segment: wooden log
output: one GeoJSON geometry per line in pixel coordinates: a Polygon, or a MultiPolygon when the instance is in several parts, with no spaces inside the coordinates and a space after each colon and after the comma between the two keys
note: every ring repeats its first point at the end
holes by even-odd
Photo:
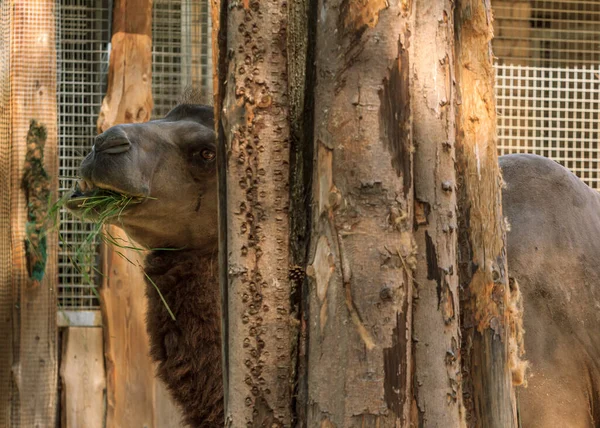
{"type": "MultiPolygon", "coordinates": [[[[58,386],[56,310],[57,270],[57,235],[39,228],[45,220],[43,212],[48,208],[47,191],[56,199],[58,173],[56,78],[55,4],[53,0],[7,2],[11,10],[10,56],[11,116],[10,176],[2,179],[10,181],[10,192],[1,196],[10,200],[11,261],[10,280],[1,284],[4,296],[7,290],[12,290],[12,313],[1,313],[2,320],[12,317],[12,330],[4,330],[2,336],[12,337],[12,367],[3,366],[2,370],[10,370],[12,389],[8,396],[12,406],[11,424],[2,426],[38,427],[55,426],[57,416],[58,386]],[[44,161],[36,167],[36,159],[44,161]],[[30,126],[33,119],[37,125],[30,126]]],[[[6,408],[0,410],[1,418],[6,420],[6,408]]]]}
{"type": "Polygon", "coordinates": [[[461,301],[461,317],[464,397],[469,426],[492,428],[508,428],[517,426],[514,392],[508,361],[508,341],[510,330],[508,322],[509,292],[506,253],[506,225],[502,214],[501,193],[502,182],[498,164],[494,80],[490,44],[492,36],[490,2],[474,2],[467,0],[458,0],[456,4],[455,22],[456,36],[456,79],[460,103],[457,108],[457,134],[456,143],[459,216],[459,230],[461,301]]]}
{"type": "Polygon", "coordinates": [[[113,17],[113,33],[111,41],[112,47],[109,66],[109,79],[107,93],[103,101],[101,110],[97,124],[98,131],[102,132],[116,124],[123,123],[139,123],[149,120],[153,108],[152,89],[152,0],[116,0],[114,4],[113,17]]]}
{"type": "Polygon", "coordinates": [[[413,238],[413,187],[411,94],[409,84],[412,71],[407,49],[412,42],[410,23],[413,10],[409,2],[335,0],[318,2],[319,19],[317,24],[315,53],[316,81],[309,84],[315,90],[313,199],[311,247],[307,272],[309,280],[307,325],[308,331],[308,405],[306,427],[393,427],[410,425],[412,402],[412,365],[411,326],[412,280],[416,250],[413,238]]]}
{"type": "MultiPolygon", "coordinates": [[[[105,352],[107,376],[107,408],[106,423],[108,427],[120,427],[139,426],[162,428],[158,421],[165,420],[160,413],[164,411],[170,415],[179,414],[170,401],[164,401],[164,395],[156,394],[156,383],[154,365],[149,356],[149,342],[145,325],[146,304],[144,275],[140,267],[144,255],[132,250],[117,249],[126,257],[120,256],[114,248],[105,245],[104,249],[103,284],[101,290],[101,302],[104,322],[105,352]]],[[[99,133],[119,123],[143,122],[149,120],[153,106],[151,82],[152,14],[152,0],[116,0],[114,10],[112,48],[109,67],[109,83],[97,124],[99,133]]],[[[124,233],[114,227],[109,227],[109,233],[118,240],[128,241],[124,233]]],[[[172,417],[171,427],[179,426],[180,417],[172,417]]]]}
{"type": "Polygon", "coordinates": [[[61,428],[103,428],[105,420],[105,396],[106,380],[104,366],[103,343],[103,333],[102,328],[95,327],[70,327],[64,329],[62,340],[62,353],[60,374],[62,383],[61,404],[61,428]]]}
{"type": "Polygon", "coordinates": [[[294,339],[290,321],[290,299],[292,283],[289,278],[289,156],[290,136],[286,52],[287,2],[280,0],[265,2],[250,0],[233,5],[222,1],[220,11],[228,14],[222,24],[226,38],[226,48],[219,43],[219,97],[216,101],[219,143],[220,198],[220,216],[221,246],[221,272],[227,274],[223,288],[225,398],[227,427],[258,426],[280,427],[292,425],[292,395],[293,389],[291,356],[294,339]]]}
{"type": "Polygon", "coordinates": [[[412,85],[415,96],[412,100],[413,107],[415,198],[417,217],[415,234],[419,251],[417,261],[417,293],[414,306],[415,394],[419,420],[422,427],[460,427],[464,420],[461,384],[458,270],[457,240],[456,236],[457,224],[455,157],[455,128],[454,53],[453,1],[448,0],[441,1],[417,0],[414,4],[417,11],[411,44],[413,77],[412,85]]]}

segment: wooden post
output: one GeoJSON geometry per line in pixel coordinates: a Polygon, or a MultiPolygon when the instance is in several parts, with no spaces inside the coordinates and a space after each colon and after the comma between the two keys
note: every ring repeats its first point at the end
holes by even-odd
{"type": "MultiPolygon", "coordinates": [[[[169,398],[158,384],[153,363],[149,356],[149,342],[145,325],[146,302],[144,276],[140,267],[143,255],[131,250],[119,249],[130,261],[122,257],[111,246],[104,246],[103,270],[105,274],[101,291],[101,300],[104,324],[105,352],[107,375],[107,408],[106,423],[108,427],[142,426],[159,428],[163,426],[158,421],[164,420],[163,414],[178,414],[169,398]]],[[[149,120],[153,106],[151,78],[152,64],[152,0],[116,0],[114,4],[112,47],[109,68],[109,82],[106,96],[103,102],[97,125],[99,133],[119,123],[143,122],[149,120]]],[[[114,227],[110,227],[110,234],[118,239],[128,240],[122,231],[114,227]]],[[[178,425],[180,416],[171,419],[171,426],[178,425]]]]}
{"type": "Polygon", "coordinates": [[[416,418],[422,427],[459,427],[464,421],[461,384],[460,343],[457,235],[457,210],[455,160],[455,133],[454,48],[453,1],[415,0],[412,5],[416,10],[410,50],[411,54],[411,86],[415,95],[412,100],[414,127],[415,217],[415,232],[418,250],[414,312],[415,386],[416,418]]]}
{"type": "Polygon", "coordinates": [[[315,56],[316,60],[314,153],[313,196],[311,250],[307,272],[309,278],[308,349],[308,405],[306,427],[385,427],[408,426],[411,422],[412,390],[411,303],[416,250],[413,235],[413,185],[411,96],[409,82],[412,76],[407,49],[412,42],[410,23],[412,10],[409,2],[322,0],[317,4],[318,16],[315,56]]]}
{"type": "Polygon", "coordinates": [[[493,428],[517,426],[514,393],[508,361],[508,339],[510,332],[508,321],[509,292],[506,253],[506,227],[502,213],[501,194],[501,178],[498,164],[494,80],[490,42],[492,38],[492,16],[489,2],[460,0],[456,4],[455,22],[456,36],[456,79],[458,91],[456,154],[458,163],[460,276],[462,294],[463,376],[467,416],[470,426],[493,428]]]}
{"type": "MultiPolygon", "coordinates": [[[[1,14],[11,25],[10,37],[2,40],[5,46],[10,43],[10,68],[3,68],[2,80],[10,79],[10,103],[1,108],[11,110],[4,118],[10,117],[10,145],[2,155],[3,182],[10,181],[10,188],[0,196],[4,207],[10,204],[10,241],[3,240],[3,246],[10,242],[10,264],[6,273],[3,259],[1,293],[3,297],[1,318],[2,325],[8,327],[1,335],[12,342],[7,346],[11,353],[7,361],[3,348],[0,366],[2,383],[0,390],[3,402],[0,411],[0,426],[35,427],[55,426],[57,413],[57,331],[56,326],[57,252],[57,235],[43,229],[49,202],[48,192],[55,201],[58,184],[55,15],[55,2],[51,0],[34,1],[4,2],[9,4],[10,12],[1,14]],[[11,298],[9,313],[5,299],[9,294],[11,298]],[[6,379],[11,386],[11,391],[6,390],[6,379]]],[[[3,251],[2,258],[8,254],[3,251]]]]}
{"type": "Polygon", "coordinates": [[[121,123],[139,123],[149,120],[153,108],[152,91],[152,0],[115,0],[113,12],[113,36],[112,34],[107,94],[103,102],[97,125],[98,131],[102,132],[114,125],[121,123]]]}
{"type": "Polygon", "coordinates": [[[226,37],[226,47],[220,46],[219,74],[219,96],[216,102],[219,141],[220,205],[221,240],[223,246],[220,269],[227,275],[224,286],[224,352],[226,427],[254,426],[285,427],[292,425],[292,344],[294,340],[290,319],[291,282],[289,278],[289,141],[290,137],[286,55],[287,25],[286,1],[278,0],[267,2],[248,0],[235,5],[222,2],[220,11],[228,14],[220,24],[226,37]]]}

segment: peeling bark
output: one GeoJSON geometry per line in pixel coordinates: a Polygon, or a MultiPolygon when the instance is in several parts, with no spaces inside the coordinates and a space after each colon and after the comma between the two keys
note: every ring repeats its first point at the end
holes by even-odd
{"type": "Polygon", "coordinates": [[[282,0],[265,3],[254,0],[233,3],[221,2],[220,9],[222,31],[219,38],[219,77],[217,108],[219,143],[221,218],[221,230],[226,232],[220,267],[227,266],[224,300],[224,330],[226,426],[260,426],[277,427],[290,426],[292,419],[291,399],[293,388],[292,345],[294,341],[290,320],[292,283],[289,279],[289,177],[290,137],[287,68],[287,2],[282,0]]]}
{"type": "Polygon", "coordinates": [[[455,109],[453,100],[454,54],[453,2],[449,0],[434,2],[418,0],[413,4],[416,9],[412,53],[414,73],[412,77],[415,151],[415,188],[416,212],[415,235],[419,250],[416,280],[418,284],[414,310],[415,366],[415,394],[420,423],[424,427],[459,427],[464,425],[460,369],[460,343],[457,253],[457,205],[455,187],[455,109]]]}
{"type": "Polygon", "coordinates": [[[455,26],[457,39],[456,50],[456,79],[458,84],[457,131],[456,151],[458,167],[460,271],[463,339],[462,346],[465,401],[469,426],[496,427],[517,427],[514,393],[508,361],[508,313],[509,291],[505,245],[506,233],[501,204],[501,178],[498,165],[494,81],[490,42],[492,37],[491,10],[489,2],[459,0],[456,5],[455,26]]]}
{"type": "Polygon", "coordinates": [[[408,56],[405,52],[411,36],[408,27],[410,9],[405,3],[332,1],[320,0],[317,7],[315,110],[313,196],[311,249],[307,274],[309,281],[308,304],[308,402],[306,426],[337,427],[390,427],[407,424],[410,419],[412,378],[410,337],[411,319],[412,271],[414,265],[411,128],[408,56]]]}

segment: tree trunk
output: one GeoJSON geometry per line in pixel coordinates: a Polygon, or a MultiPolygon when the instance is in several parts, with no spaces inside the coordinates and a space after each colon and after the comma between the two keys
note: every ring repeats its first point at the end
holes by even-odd
{"type": "Polygon", "coordinates": [[[224,353],[226,426],[290,426],[292,422],[292,345],[295,341],[290,320],[291,282],[289,278],[289,143],[290,136],[286,57],[287,25],[287,1],[275,0],[267,3],[254,0],[244,0],[234,4],[225,2],[221,5],[223,35],[226,39],[220,47],[219,73],[220,77],[219,97],[216,104],[218,123],[221,214],[221,232],[226,231],[226,236],[220,235],[223,245],[221,270],[227,273],[224,295],[224,353]]]}
{"type": "Polygon", "coordinates": [[[490,42],[492,37],[491,10],[489,2],[460,0],[456,4],[455,23],[456,33],[456,80],[458,85],[457,130],[456,148],[458,181],[460,266],[463,341],[462,345],[464,394],[469,426],[496,428],[517,426],[514,395],[508,361],[508,341],[510,330],[508,322],[508,280],[506,256],[506,231],[501,202],[501,178],[498,164],[494,80],[490,42]]]}
{"type": "Polygon", "coordinates": [[[412,74],[415,155],[415,233],[418,247],[417,292],[414,305],[415,397],[417,403],[419,427],[460,427],[464,422],[460,370],[460,342],[457,249],[457,220],[455,160],[455,130],[454,49],[453,0],[416,0],[412,6],[416,9],[414,32],[411,42],[412,74]]]}
{"type": "MultiPolygon", "coordinates": [[[[155,367],[149,356],[149,342],[145,322],[146,310],[145,281],[142,269],[143,255],[134,250],[117,249],[107,245],[103,247],[104,272],[101,298],[105,344],[105,358],[107,374],[107,398],[106,423],[108,427],[133,426],[162,427],[160,421],[167,415],[178,415],[179,411],[155,378],[155,367]]],[[[114,4],[112,47],[110,59],[108,88],[97,123],[98,131],[102,132],[117,124],[145,122],[150,119],[153,106],[152,91],[152,0],[116,0],[114,4]]],[[[127,243],[128,237],[117,227],[108,226],[109,232],[115,239],[127,243]]],[[[178,425],[179,415],[171,419],[171,423],[178,425]]]]}
{"type": "Polygon", "coordinates": [[[409,424],[412,392],[411,320],[412,272],[415,267],[415,244],[413,238],[413,186],[408,46],[412,42],[409,26],[411,9],[407,2],[320,0],[317,7],[316,64],[313,197],[311,250],[307,272],[309,278],[308,349],[308,403],[306,427],[392,427],[409,424]]]}
{"type": "MultiPolygon", "coordinates": [[[[231,6],[222,0],[213,4],[213,18],[221,17],[221,30],[215,21],[214,51],[218,51],[216,110],[219,145],[221,263],[224,318],[225,395],[228,426],[255,425],[276,420],[265,416],[264,396],[276,383],[262,373],[267,347],[284,336],[293,345],[297,334],[279,319],[282,335],[268,342],[266,319],[252,303],[257,271],[265,282],[280,273],[269,273],[261,263],[287,263],[287,213],[281,210],[279,238],[255,234],[267,230],[273,217],[266,209],[261,194],[267,183],[281,184],[270,171],[287,175],[289,161],[291,202],[289,262],[308,265],[306,286],[298,292],[291,286],[281,293],[282,316],[300,311],[300,342],[277,355],[282,368],[277,404],[288,412],[292,405],[291,382],[296,381],[296,406],[289,419],[276,419],[277,423],[311,427],[420,426],[424,427],[513,426],[512,391],[507,376],[506,321],[502,304],[493,305],[494,299],[507,297],[501,285],[506,272],[495,137],[492,71],[489,54],[489,26],[483,1],[454,11],[454,1],[396,1],[302,0],[289,5],[289,31],[277,9],[246,0],[231,6]],[[257,107],[265,95],[280,107],[278,119],[269,116],[273,110],[257,107]],[[279,119],[279,137],[273,145],[272,126],[279,119]],[[465,321],[476,320],[478,329],[460,329],[465,321]],[[465,273],[467,267],[474,270],[475,283],[465,273]],[[489,229],[485,223],[488,214],[496,222],[489,229]],[[484,260],[492,253],[497,267],[484,260]],[[256,372],[263,374],[263,383],[256,384],[256,372]],[[468,291],[459,296],[459,281],[468,291]],[[265,214],[257,219],[257,203],[265,214]],[[312,185],[312,196],[306,197],[307,186],[312,185]],[[287,68],[283,59],[287,39],[287,68]],[[256,151],[254,136],[263,148],[256,151]],[[413,283],[416,290],[413,315],[413,283]],[[277,238],[279,247],[269,245],[277,238]],[[264,78],[268,66],[270,81],[264,78]]],[[[281,202],[288,192],[282,186],[271,194],[281,202]]],[[[258,299],[263,306],[270,297],[263,291],[258,299]]]]}

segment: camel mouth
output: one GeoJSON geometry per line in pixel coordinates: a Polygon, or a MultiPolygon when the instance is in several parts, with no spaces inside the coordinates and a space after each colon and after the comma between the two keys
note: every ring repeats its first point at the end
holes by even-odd
{"type": "Polygon", "coordinates": [[[65,203],[65,207],[74,214],[84,219],[94,221],[105,220],[112,217],[120,216],[133,205],[138,205],[144,202],[149,197],[145,196],[133,195],[111,186],[98,184],[86,179],[80,179],[75,184],[65,203]]]}

